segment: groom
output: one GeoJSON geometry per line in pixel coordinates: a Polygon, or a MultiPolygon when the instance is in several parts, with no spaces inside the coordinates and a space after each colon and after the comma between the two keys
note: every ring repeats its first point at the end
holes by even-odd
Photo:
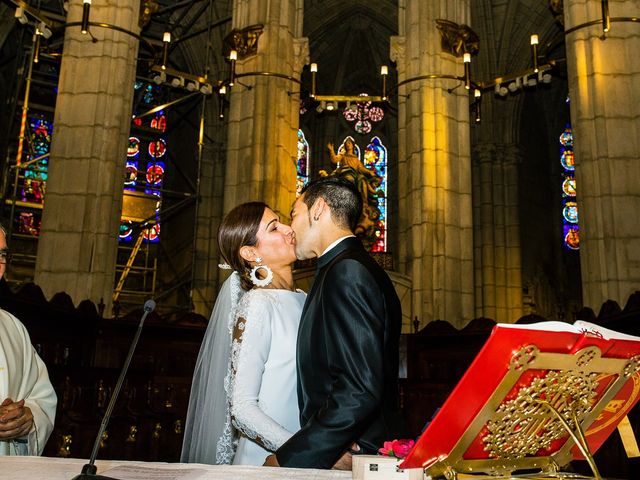
{"type": "Polygon", "coordinates": [[[393,440],[396,426],[397,400],[398,348],[401,325],[401,307],[391,280],[365,250],[353,232],[362,211],[362,197],[352,184],[336,177],[325,177],[308,185],[293,206],[291,226],[296,236],[296,255],[300,260],[318,257],[316,277],[306,300],[299,328],[297,352],[298,396],[302,428],[272,455],[268,457],[265,465],[310,468],[350,468],[351,460],[349,450],[352,446],[361,453],[376,453],[386,440],[393,440]]]}

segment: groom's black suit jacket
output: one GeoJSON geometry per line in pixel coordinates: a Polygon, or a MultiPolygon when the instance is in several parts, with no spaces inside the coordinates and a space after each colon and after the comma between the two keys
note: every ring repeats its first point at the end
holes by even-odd
{"type": "Polygon", "coordinates": [[[387,441],[395,438],[398,419],[397,412],[397,384],[401,311],[400,303],[391,281],[384,271],[364,249],[358,239],[351,237],[344,240],[318,259],[316,277],[303,309],[298,335],[297,354],[298,396],[302,429],[275,452],[279,465],[287,467],[330,468],[355,441],[361,448],[363,453],[374,453],[387,441]]]}

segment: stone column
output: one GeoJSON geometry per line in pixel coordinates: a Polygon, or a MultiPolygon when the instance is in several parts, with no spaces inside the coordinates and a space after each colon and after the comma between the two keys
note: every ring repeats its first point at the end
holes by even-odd
{"type": "MultiPolygon", "coordinates": [[[[580,255],[584,305],[597,309],[605,300],[612,299],[624,306],[629,295],[640,288],[640,223],[636,219],[640,206],[638,155],[640,151],[640,130],[637,125],[640,114],[640,57],[637,53],[640,49],[640,33],[636,23],[613,22],[605,40],[601,39],[603,27],[599,24],[571,32],[566,37],[567,64],[576,167],[576,177],[581,235],[580,255]]],[[[565,0],[565,31],[575,26],[601,18],[601,2],[578,0],[565,0]]],[[[611,17],[633,17],[638,15],[638,2],[609,0],[611,17]]]]}
{"type": "MultiPolygon", "coordinates": [[[[296,192],[297,133],[299,123],[299,97],[300,85],[290,80],[272,76],[246,76],[239,79],[244,86],[237,82],[230,95],[227,161],[225,180],[224,212],[245,201],[254,200],[265,201],[284,218],[288,217],[296,192]]],[[[299,79],[303,67],[308,61],[308,40],[302,37],[302,24],[303,0],[235,0],[233,7],[233,28],[239,29],[258,24],[264,25],[264,31],[258,41],[257,54],[238,59],[236,72],[240,75],[249,72],[268,72],[282,74],[299,79]]]]}
{"type": "Polygon", "coordinates": [[[519,157],[516,145],[498,146],[491,144],[480,144],[474,148],[474,216],[475,220],[474,234],[475,290],[475,316],[491,318],[499,322],[513,322],[522,316],[522,270],[520,256],[520,240],[519,235],[517,178],[519,157]]]}
{"type": "MultiPolygon", "coordinates": [[[[192,301],[195,312],[207,317],[211,314],[221,281],[225,278],[221,276],[221,270],[217,267],[220,262],[217,240],[217,233],[221,220],[223,196],[224,163],[225,155],[223,145],[216,143],[211,146],[205,145],[201,167],[200,180],[200,202],[196,221],[195,258],[193,277],[194,281],[192,288],[192,301]]],[[[219,124],[214,124],[207,127],[210,136],[215,137],[214,129],[219,128],[219,124]]],[[[213,119],[217,113],[210,109],[209,113],[213,119]]]]}
{"type": "MultiPolygon", "coordinates": [[[[38,248],[35,281],[48,297],[59,291],[66,291],[76,303],[87,298],[98,304],[103,299],[109,313],[114,284],[118,231],[122,203],[123,169],[131,120],[133,90],[138,43],[135,37],[107,28],[89,27],[93,37],[81,34],[80,26],[66,28],[54,123],[55,134],[52,143],[46,199],[38,248]]],[[[114,25],[139,35],[139,0],[93,0],[90,20],[114,25]]],[[[68,22],[80,22],[82,15],[82,0],[72,0],[69,5],[68,22]]]]}
{"type": "MultiPolygon", "coordinates": [[[[474,309],[470,142],[469,137],[469,100],[467,91],[461,87],[448,94],[447,89],[455,86],[457,81],[449,79],[428,79],[409,83],[398,90],[399,160],[399,269],[413,279],[413,310],[422,325],[433,320],[442,319],[460,327],[473,318],[474,309]]],[[[460,24],[469,24],[469,0],[445,1],[406,0],[399,13],[399,37],[392,38],[391,55],[397,64],[399,82],[422,75],[443,74],[458,76],[463,74],[463,59],[441,51],[441,40],[435,23],[435,19],[445,19],[460,24]]]]}
{"type": "Polygon", "coordinates": [[[503,162],[504,196],[505,240],[504,244],[505,256],[505,304],[495,321],[502,322],[516,322],[523,314],[522,274],[518,189],[518,174],[521,155],[517,145],[507,145],[502,148],[503,162]]]}

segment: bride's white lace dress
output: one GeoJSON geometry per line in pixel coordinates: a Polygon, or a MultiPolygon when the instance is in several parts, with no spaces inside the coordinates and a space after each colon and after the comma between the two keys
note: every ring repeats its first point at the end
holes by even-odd
{"type": "MultiPolygon", "coordinates": [[[[255,289],[246,293],[239,302],[235,315],[230,367],[225,383],[229,400],[231,421],[240,434],[233,460],[233,464],[262,465],[266,457],[278,448],[294,433],[300,428],[297,392],[296,365],[296,346],[299,321],[306,296],[304,292],[272,289],[255,289]]],[[[218,443],[218,453],[227,449],[231,453],[233,446],[218,443]]]]}

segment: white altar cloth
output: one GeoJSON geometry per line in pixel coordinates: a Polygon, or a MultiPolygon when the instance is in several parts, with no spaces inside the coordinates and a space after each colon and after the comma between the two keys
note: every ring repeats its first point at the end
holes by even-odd
{"type": "MultiPolygon", "coordinates": [[[[112,460],[97,460],[96,464],[99,474],[111,475],[108,470],[123,466],[130,468],[148,469],[149,473],[148,480],[156,478],[169,478],[161,473],[161,469],[166,472],[184,470],[187,479],[196,478],[204,480],[235,480],[239,479],[274,480],[279,479],[302,480],[341,480],[352,479],[351,471],[258,467],[234,466],[218,466],[198,464],[165,463],[153,462],[136,462],[112,460]],[[153,471],[157,471],[157,475],[153,476],[153,471]]],[[[46,457],[10,456],[2,456],[0,460],[0,480],[70,480],[81,472],[82,466],[89,462],[85,459],[70,459],[46,457]]]]}

